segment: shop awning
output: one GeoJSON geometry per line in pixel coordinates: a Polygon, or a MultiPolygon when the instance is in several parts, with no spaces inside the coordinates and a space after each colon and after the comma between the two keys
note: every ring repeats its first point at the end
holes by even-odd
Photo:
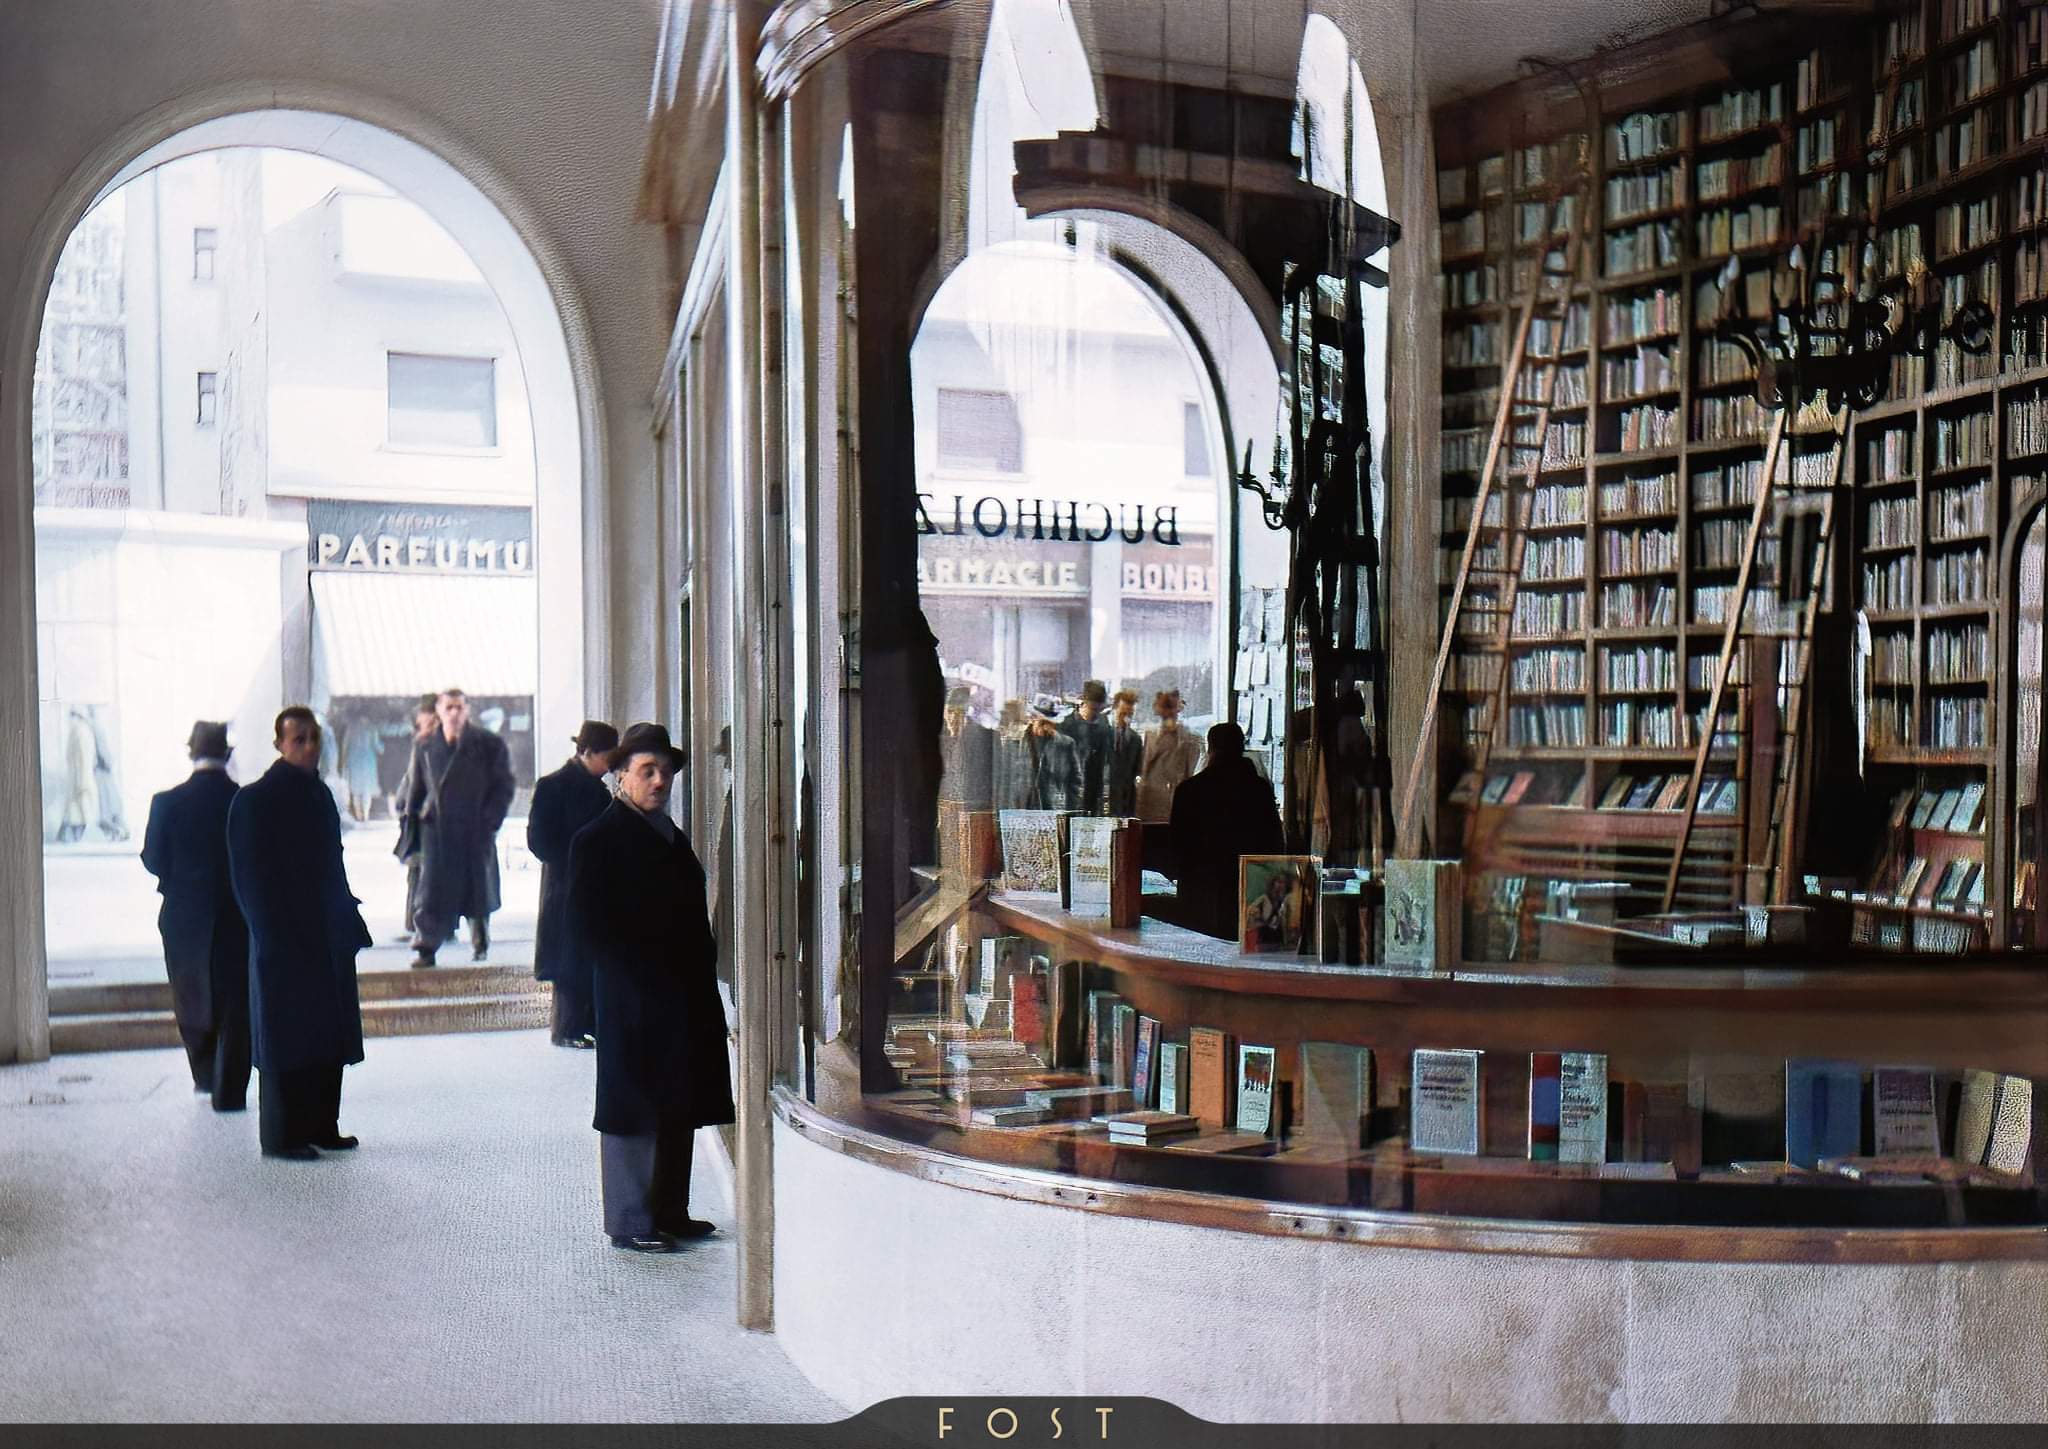
{"type": "Polygon", "coordinates": [[[533,577],[320,572],[310,574],[313,616],[314,677],[326,696],[406,697],[454,686],[478,696],[534,696],[537,682],[537,588],[533,577]]]}

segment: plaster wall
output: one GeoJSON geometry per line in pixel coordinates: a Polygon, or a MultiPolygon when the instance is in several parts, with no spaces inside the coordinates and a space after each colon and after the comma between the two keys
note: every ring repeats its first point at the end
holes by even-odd
{"type": "Polygon", "coordinates": [[[1429,1251],[1228,1232],[1031,1203],[934,1183],[859,1161],[776,1123],[776,1333],[810,1381],[851,1411],[895,1395],[1153,1395],[1210,1420],[1238,1422],[2020,1420],[2048,1417],[2048,1263],[1876,1266],[1632,1262],[1429,1251]],[[905,1292],[907,1268],[943,1292],[905,1292]]]}

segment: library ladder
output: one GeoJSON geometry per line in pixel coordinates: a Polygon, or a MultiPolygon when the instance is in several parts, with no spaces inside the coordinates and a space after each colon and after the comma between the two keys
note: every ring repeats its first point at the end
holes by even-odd
{"type": "Polygon", "coordinates": [[[1397,838],[1403,855],[1419,855],[1421,843],[1417,815],[1426,762],[1438,725],[1445,680],[1453,652],[1494,661],[1480,722],[1466,732],[1476,751],[1467,773],[1475,798],[1483,786],[1493,744],[1502,724],[1510,674],[1508,657],[1531,499],[1519,482],[1532,481],[1541,461],[1561,367],[1588,217],[1588,170],[1582,157],[1574,166],[1574,176],[1550,193],[1536,275],[1520,306],[1493,423],[1426,698],[1425,711],[1404,791],[1397,838]],[[1549,323],[1550,355],[1532,359],[1543,373],[1536,396],[1522,397],[1522,376],[1532,361],[1528,349],[1532,326],[1540,317],[1549,323]],[[1459,645],[1467,614],[1492,620],[1486,643],[1459,645]],[[1476,580],[1492,604],[1467,604],[1476,580]],[[1566,236],[1561,258],[1553,248],[1560,230],[1566,236]],[[1517,463],[1523,447],[1531,449],[1526,468],[1517,463]]]}

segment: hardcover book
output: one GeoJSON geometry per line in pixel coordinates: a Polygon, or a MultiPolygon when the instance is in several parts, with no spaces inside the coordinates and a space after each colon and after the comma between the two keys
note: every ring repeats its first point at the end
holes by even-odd
{"type": "Polygon", "coordinates": [[[1006,809],[999,812],[1003,864],[1002,887],[1006,890],[1037,892],[1058,892],[1061,888],[1060,812],[1052,811],[1006,809]]]}
{"type": "Polygon", "coordinates": [[[1512,806],[1523,801],[1535,779],[1535,773],[1529,770],[1515,771],[1501,803],[1512,806]]]}
{"type": "Polygon", "coordinates": [[[1663,787],[1664,777],[1659,774],[1642,778],[1635,783],[1625,802],[1625,809],[1645,809],[1649,808],[1663,787]]]}
{"type": "Polygon", "coordinates": [[[1115,928],[1133,928],[1139,925],[1142,911],[1143,891],[1143,823],[1138,818],[1114,820],[1110,840],[1110,925],[1115,928]]]}
{"type": "Polygon", "coordinates": [[[1127,1088],[1132,1087],[1137,1039],[1138,1015],[1135,1009],[1120,1000],[1112,1009],[1111,1072],[1109,1080],[1112,1084],[1127,1088]]]}
{"type": "Polygon", "coordinates": [[[1926,828],[1933,812],[1940,799],[1939,792],[1932,790],[1923,790],[1913,810],[1911,825],[1913,829],[1926,828]]]}
{"type": "Polygon", "coordinates": [[[1894,897],[1895,901],[1900,904],[1910,903],[1927,868],[1926,858],[1915,855],[1908,863],[1901,875],[1898,889],[1894,897]]]}
{"type": "Polygon", "coordinates": [[[1365,1145],[1372,1102],[1371,1091],[1372,1054],[1369,1048],[1341,1043],[1305,1042],[1300,1045],[1301,1117],[1298,1134],[1304,1139],[1356,1148],[1365,1145]]]}
{"type": "Polygon", "coordinates": [[[1416,1153],[1477,1156],[1481,1150],[1482,1080],[1480,1051],[1419,1049],[1413,1052],[1411,1071],[1411,1112],[1410,1147],[1416,1153]]]}
{"type": "Polygon", "coordinates": [[[1120,996],[1110,991],[1090,991],[1088,997],[1083,1067],[1099,1080],[1113,1082],[1115,1029],[1114,1012],[1123,1004],[1120,996]]]}
{"type": "Polygon", "coordinates": [[[1871,1091],[1874,1153],[1879,1157],[1904,1156],[1932,1158],[1940,1156],[1940,1138],[1932,1072],[1925,1069],[1881,1066],[1873,1069],[1871,1091]]]}
{"type": "Polygon", "coordinates": [[[1954,813],[1962,798],[1961,789],[1945,790],[1940,796],[1928,819],[1926,828],[1933,830],[1946,830],[1952,828],[1951,823],[1954,813]]]}
{"type": "Polygon", "coordinates": [[[1199,1132],[1201,1123],[1191,1115],[1152,1110],[1135,1110],[1130,1112],[1109,1115],[1104,1121],[1112,1141],[1146,1143],[1199,1132]]]}
{"type": "Polygon", "coordinates": [[[1790,1059],[1785,1066],[1785,1161],[1798,1167],[1817,1168],[1823,1159],[1856,1156],[1861,1152],[1862,1088],[1860,1069],[1853,1064],[1815,1059],[1790,1059]]]}
{"type": "Polygon", "coordinates": [[[1680,808],[1684,802],[1683,798],[1689,783],[1689,778],[1682,775],[1672,775],[1666,779],[1664,784],[1658,793],[1651,808],[1659,810],[1666,810],[1680,808]]]}
{"type": "Polygon", "coordinates": [[[2027,1078],[1973,1068],[1963,1075],[1955,1138],[1955,1156],[1958,1160],[2009,1174],[2021,1173],[2027,1164],[2031,1140],[2033,1083],[2027,1078]]]}
{"type": "Polygon", "coordinates": [[[1240,1131],[1271,1135],[1275,1126],[1273,1105],[1277,1084],[1277,1053],[1275,1048],[1246,1044],[1238,1048],[1238,1088],[1236,1108],[1236,1126],[1240,1131]]]}
{"type": "Polygon", "coordinates": [[[1040,1124],[1051,1119],[1052,1113],[1045,1108],[1028,1105],[975,1108],[970,1115],[970,1123],[978,1126],[1011,1127],[1040,1124]]]}
{"type": "Polygon", "coordinates": [[[1236,1059],[1234,1038],[1221,1030],[1195,1026],[1190,1031],[1189,1047],[1190,1075],[1190,1110],[1205,1123],[1222,1128],[1232,1127],[1236,1091],[1235,1074],[1236,1059]]]}
{"type": "Polygon", "coordinates": [[[1318,956],[1316,930],[1318,924],[1317,893],[1321,870],[1320,859],[1311,856],[1241,855],[1239,871],[1239,947],[1246,954],[1289,954],[1318,956]]]}
{"type": "Polygon", "coordinates": [[[1455,861],[1389,859],[1385,863],[1385,897],[1382,947],[1385,964],[1435,970],[1450,970],[1460,957],[1463,908],[1461,865],[1455,861]]]}
{"type": "Polygon", "coordinates": [[[1481,800],[1484,805],[1502,804],[1513,777],[1505,774],[1499,774],[1492,777],[1487,781],[1482,791],[1481,800]]]}
{"type": "Polygon", "coordinates": [[[1138,1019],[1131,1083],[1133,1102],[1139,1110],[1150,1108],[1155,1100],[1156,1065],[1158,1053],[1160,1024],[1156,1019],[1141,1015],[1138,1019]]]}
{"type": "Polygon", "coordinates": [[[1527,1152],[1530,1161],[1555,1161],[1558,1157],[1561,1098],[1561,1054],[1553,1052],[1531,1053],[1528,1119],[1527,1152]]]}
{"type": "Polygon", "coordinates": [[[1071,855],[1070,860],[1071,885],[1069,911],[1078,918],[1107,919],[1111,913],[1112,840],[1116,821],[1103,817],[1076,817],[1070,824],[1071,855]]]}
{"type": "Polygon", "coordinates": [[[1981,811],[1985,794],[1985,784],[1979,780],[1963,787],[1961,800],[1951,818],[1949,829],[1974,834],[1979,829],[1981,811]]]}
{"type": "Polygon", "coordinates": [[[1608,1131],[1607,1064],[1605,1054],[1581,1052],[1531,1053],[1530,1119],[1528,1149],[1531,1160],[1552,1160],[1584,1164],[1605,1163],[1608,1131]]]}
{"type": "Polygon", "coordinates": [[[1604,809],[1624,808],[1634,786],[1632,778],[1625,774],[1617,774],[1609,783],[1602,795],[1598,807],[1604,809]]]}
{"type": "Polygon", "coordinates": [[[1010,976],[1010,1028],[1015,1038],[1036,1050],[1047,1050],[1049,1045],[1047,1038],[1047,976],[1042,972],[1022,971],[1010,976]]]}
{"type": "Polygon", "coordinates": [[[1158,1082],[1158,1106],[1161,1111],[1180,1113],[1192,1111],[1189,1078],[1189,1050],[1185,1044],[1173,1042],[1161,1042],[1159,1049],[1158,1082]]]}
{"type": "Polygon", "coordinates": [[[1131,1110],[1129,1091],[1119,1087],[1097,1085],[1038,1089],[1027,1091],[1025,1100],[1028,1105],[1048,1110],[1056,1120],[1086,1119],[1101,1113],[1131,1110]]]}

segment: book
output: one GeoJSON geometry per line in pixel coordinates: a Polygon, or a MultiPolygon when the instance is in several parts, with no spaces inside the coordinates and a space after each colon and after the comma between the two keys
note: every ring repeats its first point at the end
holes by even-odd
{"type": "Polygon", "coordinates": [[[1086,1119],[1100,1113],[1132,1110],[1128,1091],[1119,1087],[1097,1085],[1034,1089],[1026,1091],[1025,1104],[1049,1111],[1054,1120],[1086,1119]]]}
{"type": "Polygon", "coordinates": [[[1617,774],[1609,783],[1600,799],[1598,808],[1605,809],[1624,808],[1634,786],[1633,778],[1625,774],[1617,774]]]}
{"type": "Polygon", "coordinates": [[[1458,861],[1388,859],[1385,864],[1382,954],[1385,964],[1435,970],[1451,970],[1460,960],[1463,909],[1462,872],[1458,861]]]}
{"type": "Polygon", "coordinates": [[[1007,809],[998,812],[1003,864],[1002,887],[1006,891],[1059,892],[1061,879],[1060,816],[1063,812],[1007,809]]]}
{"type": "Polygon", "coordinates": [[[1289,954],[1319,956],[1317,894],[1322,864],[1317,856],[1245,855],[1239,859],[1239,947],[1245,954],[1289,954]]]}
{"type": "Polygon", "coordinates": [[[1531,1053],[1528,1152],[1530,1160],[1598,1164],[1606,1161],[1608,1125],[1606,1055],[1581,1052],[1531,1053]]]}
{"type": "Polygon", "coordinates": [[[1281,1144],[1264,1134],[1212,1129],[1205,1123],[1203,1132],[1193,1135],[1168,1139],[1164,1145],[1175,1151],[1217,1156],[1268,1156],[1276,1152],[1281,1144]]]}
{"type": "Polygon", "coordinates": [[[1624,809],[1648,809],[1663,787],[1664,777],[1660,775],[1651,775],[1640,778],[1635,784],[1626,800],[1624,809]]]}
{"type": "Polygon", "coordinates": [[[2033,1084],[2028,1078],[1973,1068],[1963,1074],[1953,1153],[1956,1160],[2015,1175],[2026,1168],[2031,1141],[2033,1084]]]}
{"type": "Polygon", "coordinates": [[[1871,1086],[1873,1149],[1875,1156],[1940,1157],[1940,1137],[1932,1073],[1921,1068],[1879,1066],[1873,1070],[1871,1086]]]}
{"type": "Polygon", "coordinates": [[[1107,919],[1111,912],[1111,842],[1116,821],[1103,817],[1076,817],[1070,824],[1070,873],[1069,910],[1074,916],[1090,919],[1107,919]]]}
{"type": "MultiPolygon", "coordinates": [[[[1986,875],[1981,866],[1973,866],[1965,891],[1965,904],[1982,908],[1985,903],[1986,875]]],[[[2031,861],[2027,865],[2031,869],[2031,861]]]]}
{"type": "Polygon", "coordinates": [[[1301,1113],[1298,1134],[1302,1139],[1356,1148],[1366,1145],[1371,1105],[1372,1052],[1367,1047],[1325,1042],[1303,1042],[1299,1048],[1300,1062],[1301,1113]]]}
{"type": "Polygon", "coordinates": [[[1092,991],[1088,993],[1083,1068],[1099,1080],[1113,1081],[1115,1032],[1114,1027],[1114,1012],[1123,999],[1111,991],[1092,991]]]}
{"type": "Polygon", "coordinates": [[[1114,820],[1110,836],[1109,921],[1113,928],[1133,928],[1140,924],[1143,899],[1143,822],[1135,818],[1114,820]]]}
{"type": "Polygon", "coordinates": [[[970,1123],[977,1126],[1012,1127],[1038,1124],[1051,1120],[1052,1113],[1044,1108],[1026,1104],[1009,1106],[975,1108],[970,1114],[970,1123]]]}
{"type": "Polygon", "coordinates": [[[1140,1110],[1150,1108],[1156,1099],[1156,1067],[1160,1027],[1158,1020],[1142,1015],[1138,1018],[1131,1084],[1133,1102],[1140,1110]]]}
{"type": "Polygon", "coordinates": [[[1908,863],[1901,875],[1898,888],[1894,896],[1895,902],[1899,904],[1909,904],[1927,867],[1926,858],[1915,855],[1908,863]]]}
{"type": "Polygon", "coordinates": [[[1120,1000],[1112,1008],[1112,1033],[1110,1047],[1110,1083],[1127,1089],[1132,1088],[1138,1026],[1138,1013],[1132,1006],[1120,1000]]]}
{"type": "Polygon", "coordinates": [[[1915,830],[1927,827],[1930,818],[1940,798],[1939,792],[1932,790],[1922,790],[1913,811],[1911,825],[1915,830]]]}
{"type": "Polygon", "coordinates": [[[1801,1058],[1788,1060],[1785,1067],[1785,1161],[1798,1167],[1817,1168],[1823,1158],[1854,1157],[1861,1151],[1862,1087],[1860,1068],[1850,1063],[1801,1058]]]}
{"type": "Polygon", "coordinates": [[[1178,1136],[1191,1135],[1199,1132],[1201,1124],[1191,1115],[1143,1109],[1109,1115],[1104,1121],[1112,1141],[1146,1143],[1178,1136]]]}
{"type": "Polygon", "coordinates": [[[1047,1050],[1047,974],[1036,971],[1024,971],[1010,977],[1010,1028],[1014,1037],[1035,1049],[1047,1050]]]}
{"type": "Polygon", "coordinates": [[[1219,1029],[1193,1027],[1189,1039],[1190,1085],[1189,1109],[1205,1123],[1218,1127],[1232,1127],[1234,1122],[1236,1052],[1234,1038],[1219,1029]]]}
{"type": "Polygon", "coordinates": [[[1909,789],[1900,793],[1894,801],[1889,823],[1891,828],[1896,829],[1904,827],[1907,821],[1915,800],[1915,793],[1909,789]]]}
{"type": "Polygon", "coordinates": [[[1972,834],[1978,832],[1981,824],[1981,814],[1985,793],[1985,784],[1981,781],[1970,783],[1963,788],[1961,799],[1951,819],[1949,829],[1972,834]]]}
{"type": "Polygon", "coordinates": [[[1939,878],[1930,895],[1930,904],[1947,905],[1958,902],[1968,869],[1968,862],[1961,859],[1952,859],[1946,862],[1939,878]]]}
{"type": "Polygon", "coordinates": [[[1961,799],[1961,789],[1950,789],[1942,792],[1928,818],[1926,828],[1933,830],[1946,830],[1950,828],[1950,822],[1961,799]]]}
{"type": "Polygon", "coordinates": [[[1689,783],[1689,777],[1682,775],[1673,775],[1666,778],[1665,782],[1659,791],[1651,808],[1658,810],[1667,810],[1680,808],[1689,783]]]}
{"type": "Polygon", "coordinates": [[[1162,1042],[1159,1047],[1158,1072],[1158,1105],[1160,1110],[1170,1112],[1187,1112],[1191,1110],[1189,1075],[1189,1049],[1184,1043],[1162,1042]]]}
{"type": "Polygon", "coordinates": [[[1502,773],[1489,778],[1481,792],[1481,803],[1489,805],[1502,804],[1513,777],[1502,773]]]}
{"type": "Polygon", "coordinates": [[[1272,1047],[1244,1044],[1237,1049],[1238,1083],[1236,1106],[1236,1127],[1240,1131],[1271,1135],[1275,1127],[1274,1101],[1277,1085],[1277,1051],[1272,1047]]]}
{"type": "Polygon", "coordinates": [[[1522,803],[1535,779],[1535,771],[1523,770],[1515,772],[1501,803],[1511,806],[1522,803]]]}
{"type": "Polygon", "coordinates": [[[1669,1162],[1680,1176],[1696,1175],[1702,1164],[1702,1116],[1692,1101],[1685,1083],[1643,1083],[1630,1081],[1623,1086],[1623,1154],[1631,1162],[1669,1162]]]}
{"type": "Polygon", "coordinates": [[[1410,1147],[1416,1153],[1477,1156],[1481,1150],[1482,1091],[1481,1052],[1474,1050],[1417,1049],[1412,1056],[1410,1147]]]}
{"type": "Polygon", "coordinates": [[[1582,808],[1586,802],[1588,790],[1587,775],[1581,770],[1573,776],[1573,783],[1569,792],[1561,803],[1569,807],[1582,808]]]}

